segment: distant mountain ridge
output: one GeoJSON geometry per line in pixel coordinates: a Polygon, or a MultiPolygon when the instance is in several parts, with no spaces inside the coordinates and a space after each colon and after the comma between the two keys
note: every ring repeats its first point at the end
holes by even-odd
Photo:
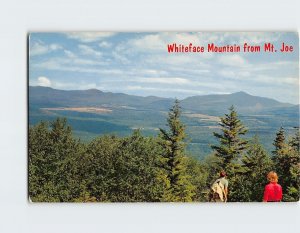
{"type": "MultiPolygon", "coordinates": [[[[80,106],[93,107],[97,106],[108,107],[117,107],[126,106],[136,108],[159,110],[167,110],[173,103],[175,99],[152,96],[144,97],[120,93],[104,92],[96,89],[82,90],[59,90],[48,87],[34,86],[29,86],[29,102],[31,106],[42,107],[76,107],[80,106]]],[[[279,109],[283,109],[292,107],[297,108],[297,105],[286,103],[282,103],[276,100],[264,97],[254,96],[248,94],[244,92],[237,92],[232,94],[210,95],[196,96],[188,97],[180,101],[183,110],[208,114],[217,115],[224,114],[231,105],[234,105],[240,113],[249,114],[279,109]]]]}
{"type": "Polygon", "coordinates": [[[242,92],[238,92],[230,94],[213,95],[197,96],[189,97],[183,100],[182,101],[182,105],[186,109],[191,109],[195,106],[199,106],[199,108],[194,110],[203,111],[212,114],[218,114],[226,112],[229,106],[234,105],[237,110],[241,113],[249,114],[252,113],[256,113],[276,108],[289,108],[295,105],[287,103],[282,103],[276,100],[270,98],[255,96],[249,94],[241,91],[242,92]]]}
{"type": "MultiPolygon", "coordinates": [[[[59,90],[47,87],[35,87],[29,86],[29,125],[34,125],[41,121],[52,121],[59,117],[67,118],[70,125],[74,131],[74,135],[83,140],[89,141],[99,135],[114,134],[121,136],[127,136],[131,134],[134,129],[141,129],[144,135],[155,136],[159,132],[159,128],[166,128],[166,114],[174,102],[174,99],[151,96],[145,97],[130,95],[119,93],[104,92],[96,89],[84,90],[59,90]]],[[[183,111],[182,120],[186,127],[187,135],[191,141],[188,145],[188,151],[193,154],[202,158],[211,152],[210,145],[217,143],[212,133],[219,130],[218,117],[228,113],[228,108],[233,104],[238,112],[239,117],[249,130],[247,137],[251,137],[255,135],[259,135],[261,139],[262,143],[270,153],[273,149],[272,143],[278,129],[283,126],[287,133],[294,133],[294,127],[299,127],[299,105],[294,105],[280,102],[272,99],[250,95],[244,92],[239,92],[231,94],[217,95],[194,96],[186,98],[180,101],[180,105],[183,111]]]]}

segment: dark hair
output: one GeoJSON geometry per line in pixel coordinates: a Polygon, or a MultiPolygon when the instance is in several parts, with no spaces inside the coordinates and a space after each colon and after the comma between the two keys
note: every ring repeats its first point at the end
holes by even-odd
{"type": "Polygon", "coordinates": [[[220,177],[225,177],[226,176],[226,172],[222,170],[220,173],[220,177]]]}

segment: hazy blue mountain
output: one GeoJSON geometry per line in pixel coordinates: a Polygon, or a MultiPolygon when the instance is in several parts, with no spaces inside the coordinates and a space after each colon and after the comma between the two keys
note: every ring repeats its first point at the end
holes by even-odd
{"type": "Polygon", "coordinates": [[[32,105],[36,105],[46,107],[74,107],[83,106],[87,107],[104,106],[115,107],[128,106],[136,108],[139,107],[147,108],[150,107],[157,109],[168,107],[173,103],[173,99],[162,98],[153,96],[145,97],[130,95],[119,93],[103,92],[99,90],[95,89],[83,90],[59,90],[47,87],[33,86],[29,86],[29,102],[32,105]]]}
{"type": "Polygon", "coordinates": [[[271,109],[285,107],[289,107],[294,106],[291,104],[278,102],[278,101],[269,98],[254,96],[250,95],[244,92],[238,92],[231,94],[213,95],[197,96],[189,97],[181,101],[181,103],[184,109],[191,110],[218,115],[222,114],[227,111],[229,106],[234,105],[236,109],[238,109],[239,113],[249,114],[250,113],[255,113],[265,111],[271,109]]]}
{"type": "MultiPolygon", "coordinates": [[[[170,98],[164,98],[152,96],[147,97],[143,97],[118,93],[104,92],[95,89],[85,90],[73,90],[69,91],[63,90],[58,90],[47,87],[31,87],[29,89],[29,102],[33,105],[48,107],[64,107],[85,106],[89,107],[96,106],[104,106],[115,107],[126,106],[136,108],[140,108],[158,110],[167,110],[172,104],[174,100],[170,98]]],[[[197,96],[189,97],[181,101],[181,105],[184,110],[187,110],[209,114],[220,115],[227,111],[229,106],[234,105],[240,113],[252,113],[295,106],[291,104],[282,103],[272,99],[250,95],[244,92],[238,92],[231,94],[197,96]]]]}
{"type": "MultiPolygon", "coordinates": [[[[119,93],[104,92],[95,89],[67,91],[44,87],[35,87],[29,86],[29,124],[35,124],[42,120],[53,120],[58,117],[66,117],[74,130],[76,136],[84,140],[91,140],[93,137],[109,133],[123,136],[131,134],[133,129],[140,128],[145,135],[157,135],[159,128],[166,128],[166,120],[167,112],[174,102],[173,98],[164,98],[152,96],[144,97],[130,95],[119,93]],[[99,112],[88,109],[90,108],[100,108],[99,112]],[[84,112],[81,108],[85,108],[84,112]]],[[[218,95],[194,96],[181,100],[181,105],[183,110],[182,119],[186,126],[189,143],[188,150],[196,156],[202,157],[211,152],[210,144],[217,143],[212,133],[219,130],[218,124],[219,116],[223,116],[231,105],[235,106],[242,121],[249,129],[248,137],[255,135],[259,135],[265,148],[269,151],[273,149],[272,142],[279,127],[284,126],[288,133],[293,133],[294,127],[299,125],[299,105],[294,105],[286,103],[282,103],[272,99],[250,95],[244,92],[238,92],[232,94],[218,95]]]]}

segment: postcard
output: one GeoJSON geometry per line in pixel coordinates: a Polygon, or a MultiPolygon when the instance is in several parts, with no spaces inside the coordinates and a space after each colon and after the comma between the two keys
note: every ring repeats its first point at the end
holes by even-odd
{"type": "Polygon", "coordinates": [[[215,203],[238,202],[299,202],[300,155],[299,150],[299,38],[297,32],[94,32],[77,32],[32,32],[28,34],[28,194],[30,202],[210,202],[215,203]]]}

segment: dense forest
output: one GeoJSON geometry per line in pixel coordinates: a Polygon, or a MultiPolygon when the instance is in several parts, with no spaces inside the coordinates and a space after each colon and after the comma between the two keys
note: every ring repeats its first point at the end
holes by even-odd
{"type": "Polygon", "coordinates": [[[279,176],[279,181],[283,189],[283,201],[299,201],[299,195],[300,156],[299,149],[299,126],[295,127],[295,132],[293,136],[288,137],[282,126],[274,137],[272,154],[268,154],[261,144],[258,136],[247,138],[247,129],[240,120],[234,107],[229,107],[229,112],[220,119],[220,131],[213,133],[220,143],[211,146],[214,152],[201,161],[191,156],[187,156],[186,149],[188,143],[185,125],[180,121],[181,109],[177,99],[168,114],[166,127],[160,130],[157,136],[147,137],[142,135],[140,131],[136,129],[129,137],[121,137],[114,135],[99,136],[90,142],[82,142],[74,137],[71,128],[67,123],[66,119],[58,118],[51,123],[43,121],[29,128],[29,196],[31,201],[36,202],[201,202],[208,201],[210,186],[218,176],[220,170],[225,170],[228,176],[229,184],[229,190],[228,201],[257,202],[262,201],[264,187],[267,183],[266,174],[274,169],[279,176]]]}

